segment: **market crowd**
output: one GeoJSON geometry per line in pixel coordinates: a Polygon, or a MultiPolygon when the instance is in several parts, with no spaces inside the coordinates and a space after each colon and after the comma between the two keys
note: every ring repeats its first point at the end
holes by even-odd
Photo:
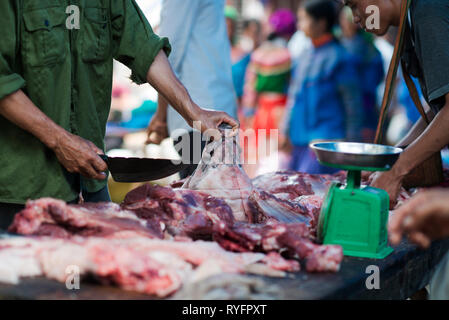
{"type": "MultiPolygon", "coordinates": [[[[315,174],[324,173],[331,173],[335,170],[320,165],[309,147],[310,142],[321,140],[333,140],[367,142],[373,141],[378,119],[377,89],[384,79],[384,63],[381,53],[374,44],[374,37],[364,31],[352,22],[352,12],[347,8],[339,8],[334,1],[307,1],[302,3],[297,13],[284,9],[279,9],[270,14],[266,21],[244,21],[242,34],[239,38],[236,33],[239,17],[234,7],[227,6],[225,13],[228,23],[228,33],[232,46],[232,73],[238,101],[239,117],[243,130],[250,128],[254,129],[257,136],[261,129],[279,134],[274,137],[266,134],[269,141],[278,145],[284,160],[277,167],[315,174]]],[[[276,164],[268,164],[269,168],[259,168],[259,171],[276,169],[276,164]]],[[[265,165],[262,157],[260,165],[265,165]]]]}

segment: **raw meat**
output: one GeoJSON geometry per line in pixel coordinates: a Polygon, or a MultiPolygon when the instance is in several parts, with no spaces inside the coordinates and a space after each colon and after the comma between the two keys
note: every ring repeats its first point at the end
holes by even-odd
{"type": "Polygon", "coordinates": [[[276,195],[278,198],[286,200],[294,200],[302,196],[315,195],[323,198],[324,197],[332,182],[345,182],[346,177],[343,171],[335,175],[315,175],[291,171],[285,171],[283,172],[278,172],[265,174],[257,177],[252,181],[255,188],[262,190],[268,193],[276,195]]]}
{"type": "Polygon", "coordinates": [[[0,282],[17,283],[21,277],[40,276],[45,276],[65,283],[68,278],[68,267],[76,267],[82,275],[94,275],[100,282],[115,284],[124,289],[141,292],[161,297],[165,297],[175,292],[186,282],[200,281],[206,277],[223,273],[243,273],[256,271],[265,275],[284,275],[276,271],[295,271],[299,269],[296,261],[287,261],[279,256],[268,256],[258,253],[234,253],[226,251],[213,242],[196,241],[183,242],[142,238],[123,239],[87,238],[74,237],[70,240],[62,239],[43,238],[14,238],[0,240],[0,282]]]}
{"type": "MultiPolygon", "coordinates": [[[[224,201],[198,191],[165,188],[158,186],[145,185],[129,193],[122,205],[124,209],[135,212],[142,219],[161,221],[166,225],[169,233],[174,236],[187,236],[194,239],[214,240],[227,250],[238,252],[282,252],[288,250],[290,257],[308,260],[312,258],[312,252],[320,258],[320,263],[316,267],[308,268],[312,271],[327,271],[334,272],[338,270],[338,266],[327,264],[331,267],[325,267],[327,259],[334,261],[341,261],[341,254],[330,257],[317,249],[321,246],[313,244],[315,237],[315,227],[319,212],[319,208],[310,209],[314,206],[317,207],[321,205],[320,198],[309,201],[309,206],[301,204],[299,199],[297,203],[281,200],[273,201],[272,208],[277,205],[282,205],[282,210],[297,217],[303,217],[304,223],[280,223],[264,213],[264,208],[258,209],[263,219],[264,224],[256,224],[245,222],[234,222],[232,214],[232,210],[224,201]]],[[[254,201],[254,208],[264,202],[251,198],[250,201],[254,201]]]]}
{"type": "Polygon", "coordinates": [[[307,226],[301,223],[289,224],[284,224],[271,221],[264,225],[260,225],[241,223],[237,224],[221,233],[214,234],[214,240],[228,250],[240,252],[250,251],[273,252],[280,252],[289,257],[306,261],[306,270],[309,272],[335,272],[339,270],[340,263],[344,257],[340,246],[328,245],[318,245],[313,243],[314,237],[307,226]]]}
{"type": "Polygon", "coordinates": [[[183,185],[181,189],[197,190],[217,198],[224,199],[231,208],[235,220],[239,222],[262,223],[272,218],[285,223],[300,222],[308,224],[311,228],[315,228],[318,219],[319,209],[316,205],[318,197],[322,198],[335,177],[331,176],[316,176],[291,172],[268,174],[255,179],[253,184],[240,165],[241,151],[236,142],[235,136],[228,136],[224,134],[222,138],[214,141],[207,145],[197,170],[183,185]],[[316,196],[312,201],[304,196],[316,196]]]}
{"type": "Polygon", "coordinates": [[[279,198],[274,195],[264,191],[254,190],[250,196],[249,200],[253,209],[254,222],[262,223],[270,219],[274,219],[281,222],[290,223],[298,222],[305,223],[311,227],[315,226],[315,213],[313,210],[309,210],[307,206],[304,206],[302,202],[279,198]]]}
{"type": "Polygon", "coordinates": [[[234,219],[232,210],[224,199],[215,198],[208,194],[197,191],[178,189],[174,189],[151,185],[147,184],[132,191],[127,195],[122,205],[122,209],[134,212],[139,218],[147,220],[150,225],[164,225],[164,230],[166,229],[168,233],[174,236],[189,236],[196,239],[203,238],[210,238],[212,230],[233,225],[234,219]]]}
{"type": "Polygon", "coordinates": [[[224,199],[231,208],[236,221],[246,221],[253,222],[252,210],[248,203],[248,199],[253,189],[252,182],[240,165],[241,151],[237,143],[237,137],[229,133],[223,132],[222,139],[217,139],[207,144],[203,153],[202,158],[195,173],[183,184],[182,189],[197,190],[208,194],[212,196],[224,199]]]}
{"type": "Polygon", "coordinates": [[[62,201],[49,198],[44,198],[33,201],[28,201],[24,210],[18,213],[9,229],[10,232],[26,235],[34,235],[49,236],[61,238],[68,238],[74,235],[89,236],[116,237],[124,237],[143,236],[153,238],[162,237],[161,227],[147,223],[147,221],[137,218],[134,213],[120,209],[120,206],[112,203],[107,203],[76,205],[69,205],[62,201]]]}
{"type": "Polygon", "coordinates": [[[36,242],[24,237],[17,237],[12,243],[4,240],[0,240],[0,282],[16,284],[19,283],[20,277],[32,277],[39,276],[41,272],[40,264],[35,260],[35,254],[38,247],[36,242]]]}
{"type": "MultiPolygon", "coordinates": [[[[180,189],[167,188],[148,184],[129,192],[120,208],[114,205],[98,204],[90,206],[71,206],[49,199],[42,199],[28,204],[26,209],[19,214],[10,230],[21,234],[50,235],[65,237],[76,235],[86,236],[119,237],[143,236],[164,239],[186,237],[193,239],[213,240],[229,251],[245,253],[258,252],[269,254],[266,265],[275,266],[282,266],[280,253],[287,257],[304,260],[308,271],[337,271],[342,257],[342,249],[337,246],[329,247],[315,244],[316,228],[323,197],[331,182],[344,180],[344,175],[328,176],[317,176],[290,172],[269,174],[259,177],[252,182],[239,165],[240,151],[234,136],[225,135],[207,145],[199,167],[192,177],[187,180],[180,189]]],[[[290,270],[299,270],[299,263],[288,263],[290,270]]],[[[206,275],[212,268],[200,268],[206,275]]],[[[215,269],[221,263],[214,263],[215,269]]]]}

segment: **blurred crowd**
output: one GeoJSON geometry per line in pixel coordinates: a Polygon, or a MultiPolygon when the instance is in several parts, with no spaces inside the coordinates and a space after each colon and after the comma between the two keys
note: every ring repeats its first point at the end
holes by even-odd
{"type": "MultiPolygon", "coordinates": [[[[218,87],[226,88],[227,64],[218,58],[229,51],[234,91],[228,94],[219,109],[238,116],[243,132],[253,130],[256,139],[249,139],[246,134],[241,135],[245,167],[250,176],[282,169],[288,169],[311,173],[332,173],[333,169],[321,166],[308,146],[311,142],[325,140],[373,142],[378,121],[385,76],[393,51],[394,30],[382,38],[376,38],[353,23],[351,11],[332,0],[299,0],[299,8],[274,8],[265,1],[257,1],[262,9],[261,15],[257,16],[242,12],[241,1],[228,1],[221,12],[224,16],[228,39],[222,39],[219,34],[208,48],[210,57],[202,55],[201,48],[185,49],[185,42],[195,43],[195,39],[185,39],[193,33],[201,32],[189,30],[196,24],[188,22],[208,19],[198,6],[193,18],[184,18],[182,34],[172,26],[174,36],[169,36],[175,56],[171,61],[177,74],[191,93],[198,89],[203,92],[192,98],[200,104],[220,104],[226,95],[218,87]],[[201,100],[207,90],[215,93],[221,100],[201,100]],[[217,75],[193,78],[196,69],[199,74],[222,73],[222,79],[217,75]],[[190,50],[196,59],[185,57],[185,50],[190,50]],[[207,64],[220,66],[207,71],[207,64]],[[210,82],[203,87],[198,84],[201,80],[210,82]],[[226,100],[231,94],[236,103],[226,100]],[[188,76],[181,74],[189,68],[188,76]],[[215,53],[217,46],[223,48],[215,53]],[[194,64],[193,68],[183,65],[194,64]]],[[[110,118],[107,143],[109,149],[123,147],[123,139],[129,133],[145,130],[160,104],[155,97],[145,98],[139,103],[131,102],[132,90],[118,81],[114,84],[112,112],[110,118]]],[[[402,79],[397,78],[398,86],[388,120],[390,125],[384,143],[392,144],[398,141],[419,117],[402,79]]],[[[170,136],[172,131],[159,124],[166,132],[156,130],[160,137],[157,143],[170,136]]],[[[163,37],[168,30],[164,25],[164,8],[160,20],[163,37]]],[[[180,15],[183,8],[178,5],[176,15],[180,15]]],[[[202,42],[213,41],[204,36],[202,42]]],[[[210,27],[205,23],[203,29],[210,27]]]]}

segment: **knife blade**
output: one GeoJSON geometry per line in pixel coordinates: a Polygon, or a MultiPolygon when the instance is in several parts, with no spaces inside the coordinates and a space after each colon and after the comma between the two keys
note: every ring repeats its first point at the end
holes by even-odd
{"type": "Polygon", "coordinates": [[[117,182],[127,183],[144,182],[158,180],[172,175],[188,167],[190,164],[183,164],[182,162],[169,159],[138,158],[109,157],[105,155],[99,155],[107,164],[113,178],[117,182]],[[177,162],[181,162],[178,165],[177,162]]]}

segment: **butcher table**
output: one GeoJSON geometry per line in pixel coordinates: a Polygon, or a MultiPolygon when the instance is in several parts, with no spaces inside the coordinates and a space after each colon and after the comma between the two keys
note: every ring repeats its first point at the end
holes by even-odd
{"type": "MultiPolygon", "coordinates": [[[[279,288],[270,292],[270,298],[275,299],[405,299],[428,284],[433,270],[449,249],[449,240],[434,242],[428,250],[422,250],[404,241],[401,245],[397,246],[392,254],[383,260],[379,260],[345,257],[338,273],[312,274],[303,271],[290,275],[286,278],[272,278],[256,276],[251,276],[263,281],[272,288],[279,288]],[[379,289],[368,289],[366,285],[367,279],[372,274],[375,267],[379,267],[379,289]]],[[[82,282],[79,290],[67,290],[65,284],[41,278],[33,279],[24,279],[17,285],[0,284],[0,299],[72,299],[76,300],[95,299],[151,299],[152,297],[136,293],[124,291],[117,288],[99,285],[87,282],[82,282]]]]}

